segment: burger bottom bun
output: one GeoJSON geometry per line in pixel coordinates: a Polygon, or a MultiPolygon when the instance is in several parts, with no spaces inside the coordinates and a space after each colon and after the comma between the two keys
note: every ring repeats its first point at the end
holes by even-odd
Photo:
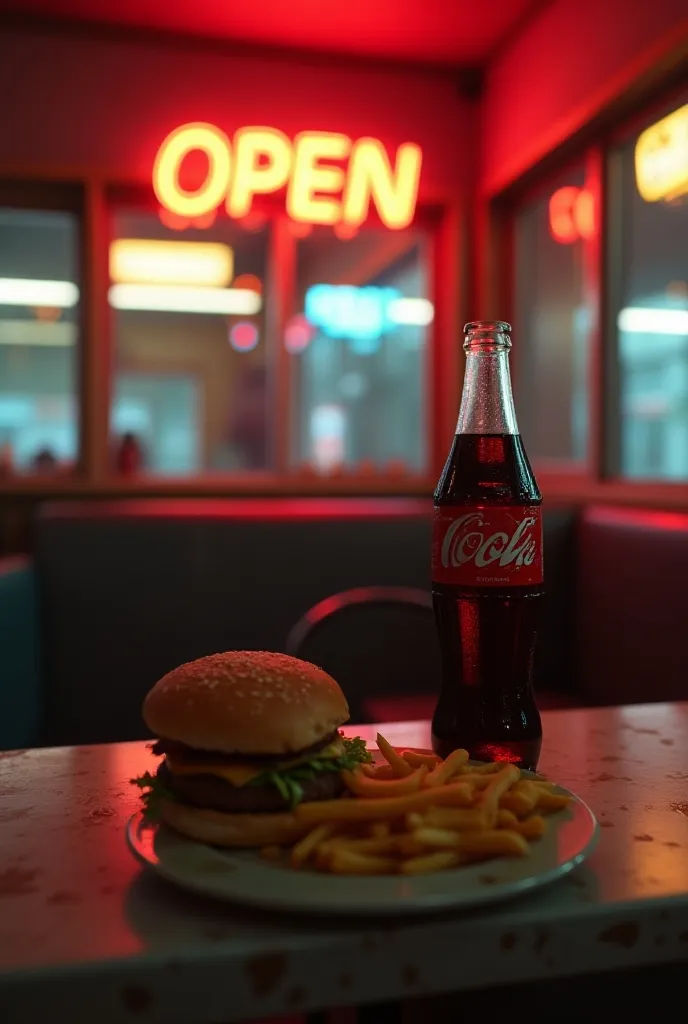
{"type": "Polygon", "coordinates": [[[292,844],[305,835],[310,829],[290,812],[276,813],[226,813],[198,808],[172,801],[164,800],[161,805],[161,819],[178,832],[194,840],[218,846],[245,848],[292,844]]]}

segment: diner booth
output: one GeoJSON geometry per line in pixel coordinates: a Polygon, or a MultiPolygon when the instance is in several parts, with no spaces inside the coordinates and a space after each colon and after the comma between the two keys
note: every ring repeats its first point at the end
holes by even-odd
{"type": "Polygon", "coordinates": [[[682,600],[688,568],[688,31],[683,0],[628,5],[621,0],[553,0],[507,31],[492,54],[461,65],[391,60],[384,47],[372,56],[265,49],[187,34],[14,18],[0,37],[0,70],[6,102],[0,111],[0,748],[138,739],[141,698],[159,676],[185,660],[232,647],[308,653],[309,628],[328,619],[332,650],[348,651],[346,664],[326,664],[338,676],[359,722],[428,718],[440,683],[429,602],[432,492],[451,444],[461,390],[463,322],[493,317],[513,323],[512,373],[519,426],[544,496],[546,620],[535,676],[543,708],[688,699],[682,600]]]}

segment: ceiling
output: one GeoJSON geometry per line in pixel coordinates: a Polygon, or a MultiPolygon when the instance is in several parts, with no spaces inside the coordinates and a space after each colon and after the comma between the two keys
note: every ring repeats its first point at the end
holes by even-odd
{"type": "Polygon", "coordinates": [[[50,18],[177,33],[254,44],[423,64],[437,64],[459,67],[484,63],[493,52],[546,4],[547,0],[404,0],[96,0],[4,0],[3,9],[19,15],[38,15],[50,18]]]}

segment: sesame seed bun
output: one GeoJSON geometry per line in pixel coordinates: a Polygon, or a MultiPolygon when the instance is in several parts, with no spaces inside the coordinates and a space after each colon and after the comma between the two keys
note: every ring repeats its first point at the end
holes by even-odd
{"type": "Polygon", "coordinates": [[[293,813],[285,812],[281,813],[233,814],[203,809],[180,803],[165,800],[161,802],[161,817],[164,822],[181,834],[196,841],[217,846],[244,848],[291,845],[305,835],[313,827],[297,820],[293,813]]]}
{"type": "Polygon", "coordinates": [[[296,753],[315,744],[333,732],[349,718],[349,709],[342,691],[334,679],[315,665],[283,654],[253,651],[231,651],[205,657],[182,665],[165,675],[148,694],[143,705],[143,719],[155,736],[179,742],[196,749],[242,755],[276,755],[296,753]]]}

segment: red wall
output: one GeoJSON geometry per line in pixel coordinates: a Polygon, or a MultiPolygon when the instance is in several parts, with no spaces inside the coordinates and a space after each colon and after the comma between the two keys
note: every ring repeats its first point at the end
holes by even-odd
{"type": "Polygon", "coordinates": [[[666,55],[677,50],[682,39],[688,41],[688,6],[685,0],[555,0],[492,65],[488,73],[482,111],[481,193],[491,195],[498,192],[589,120],[611,100],[666,55]]]}
{"type": "Polygon", "coordinates": [[[421,199],[449,199],[459,194],[465,181],[466,154],[476,154],[473,112],[449,76],[294,63],[280,58],[243,57],[204,48],[191,41],[182,45],[6,32],[0,39],[0,176],[14,168],[43,171],[60,167],[82,172],[97,171],[112,179],[148,180],[157,146],[171,129],[189,120],[212,121],[230,134],[238,127],[250,124],[276,126],[290,135],[305,129],[342,131],[354,137],[368,134],[378,137],[393,150],[404,141],[418,142],[425,152],[421,178],[421,199]]]}

